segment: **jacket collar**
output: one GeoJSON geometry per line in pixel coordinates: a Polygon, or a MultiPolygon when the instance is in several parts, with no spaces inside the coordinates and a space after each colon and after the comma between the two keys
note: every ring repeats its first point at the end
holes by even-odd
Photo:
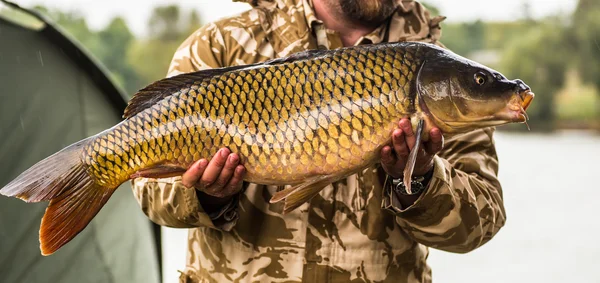
{"type": "MultiPolygon", "coordinates": [[[[283,57],[291,54],[309,49],[316,49],[319,45],[316,38],[315,27],[322,25],[321,21],[316,17],[311,0],[232,0],[236,2],[245,2],[258,10],[261,24],[268,36],[278,57],[283,57]]],[[[435,43],[441,35],[441,29],[439,24],[446,17],[436,17],[431,19],[428,11],[420,4],[412,0],[397,0],[398,10],[391,18],[369,34],[360,39],[358,43],[378,43],[384,41],[424,41],[435,43]],[[427,23],[428,27],[421,27],[421,23],[427,23]]]]}

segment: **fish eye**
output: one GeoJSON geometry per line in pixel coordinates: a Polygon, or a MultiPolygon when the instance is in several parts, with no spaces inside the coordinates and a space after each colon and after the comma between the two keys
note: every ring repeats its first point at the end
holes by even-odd
{"type": "Polygon", "coordinates": [[[475,83],[478,85],[483,86],[485,84],[487,79],[485,74],[481,72],[477,72],[474,76],[475,83]]]}

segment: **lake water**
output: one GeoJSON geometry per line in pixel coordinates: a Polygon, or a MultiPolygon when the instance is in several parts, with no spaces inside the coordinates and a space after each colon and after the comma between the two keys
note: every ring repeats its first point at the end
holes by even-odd
{"type": "MultiPolygon", "coordinates": [[[[600,213],[600,184],[600,137],[582,132],[565,132],[549,135],[528,133],[518,134],[500,132],[495,136],[500,162],[500,177],[503,187],[507,222],[493,240],[469,254],[454,254],[431,249],[429,263],[433,270],[434,282],[488,283],[499,282],[542,282],[546,283],[571,282],[600,282],[600,222],[597,217],[600,213]]],[[[187,239],[187,230],[164,229],[163,247],[164,251],[164,283],[177,282],[178,275],[177,270],[184,268],[187,239]]]]}

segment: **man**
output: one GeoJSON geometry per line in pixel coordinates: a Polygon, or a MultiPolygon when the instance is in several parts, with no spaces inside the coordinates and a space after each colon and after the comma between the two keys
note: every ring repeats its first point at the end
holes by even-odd
{"type": "MultiPolygon", "coordinates": [[[[144,212],[156,223],[169,227],[190,228],[186,270],[181,273],[181,282],[346,282],[355,280],[362,282],[431,282],[431,271],[426,262],[429,247],[460,253],[469,252],[490,240],[505,223],[505,215],[500,184],[497,179],[498,163],[491,128],[476,131],[444,141],[438,129],[431,130],[431,141],[423,145],[414,173],[415,181],[425,188],[410,196],[398,186],[409,150],[414,146],[415,138],[408,120],[402,119],[393,135],[392,144],[382,149],[381,164],[326,187],[319,195],[289,214],[282,216],[283,204],[269,204],[269,198],[280,188],[241,182],[245,171],[237,154],[223,148],[212,160],[198,160],[181,178],[161,179],[138,179],[134,181],[134,191],[144,212]]],[[[260,62],[309,49],[339,47],[388,41],[420,41],[439,44],[441,18],[431,19],[425,8],[417,2],[393,0],[248,0],[253,9],[240,15],[209,24],[196,32],[185,41],[176,53],[169,72],[169,76],[203,69],[260,62]]]]}

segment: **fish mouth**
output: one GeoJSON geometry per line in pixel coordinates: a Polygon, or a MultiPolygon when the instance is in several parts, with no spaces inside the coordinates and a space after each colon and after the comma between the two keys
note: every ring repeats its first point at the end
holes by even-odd
{"type": "Polygon", "coordinates": [[[517,122],[522,122],[526,123],[526,121],[530,119],[526,111],[527,109],[530,105],[534,98],[535,94],[529,89],[526,90],[514,96],[520,98],[520,102],[519,100],[515,105],[519,107],[513,107],[514,111],[518,111],[519,115],[519,121],[517,122]]]}
{"type": "Polygon", "coordinates": [[[527,109],[533,100],[535,96],[535,95],[531,90],[528,90],[524,91],[517,95],[521,97],[522,101],[521,105],[523,109],[523,111],[527,110],[527,109]]]}
{"type": "Polygon", "coordinates": [[[532,102],[535,95],[531,90],[527,89],[519,93],[514,93],[508,103],[507,107],[502,111],[496,115],[495,114],[496,118],[509,122],[522,123],[526,123],[529,118],[526,111],[532,102]]]}

